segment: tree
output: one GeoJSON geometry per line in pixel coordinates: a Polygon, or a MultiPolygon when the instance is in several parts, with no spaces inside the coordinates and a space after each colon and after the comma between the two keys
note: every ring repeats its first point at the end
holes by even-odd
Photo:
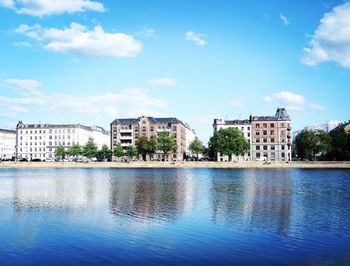
{"type": "Polygon", "coordinates": [[[129,158],[130,159],[131,159],[136,156],[138,155],[138,151],[136,147],[132,145],[130,145],[127,149],[126,154],[129,158]]]}
{"type": "Polygon", "coordinates": [[[222,155],[228,155],[230,162],[233,154],[237,156],[242,155],[250,149],[250,145],[244,137],[243,133],[239,129],[235,128],[227,128],[225,129],[221,129],[215,132],[211,138],[208,144],[209,153],[210,153],[216,157],[218,152],[222,155]]]}
{"type": "Polygon", "coordinates": [[[139,154],[143,155],[142,156],[142,158],[145,162],[146,158],[146,156],[148,153],[149,144],[148,146],[148,140],[145,136],[141,136],[138,141],[137,147],[139,154]]]}
{"type": "Polygon", "coordinates": [[[71,147],[70,147],[67,153],[68,154],[71,156],[75,157],[76,158],[81,155],[83,154],[82,149],[82,148],[79,144],[75,144],[71,147]]]}
{"type": "Polygon", "coordinates": [[[157,150],[158,150],[162,151],[164,155],[164,159],[166,160],[168,156],[169,152],[176,152],[177,148],[177,145],[175,140],[173,136],[168,132],[160,132],[159,134],[158,132],[157,143],[157,150]]]}
{"type": "Polygon", "coordinates": [[[203,154],[205,150],[205,146],[203,144],[201,140],[200,141],[197,137],[190,143],[189,148],[189,149],[193,155],[194,153],[198,159],[199,154],[203,154]]]}
{"type": "Polygon", "coordinates": [[[123,157],[125,153],[123,148],[120,143],[118,145],[117,143],[117,147],[116,145],[113,151],[114,156],[116,156],[118,158],[122,157],[122,155],[123,157]]]}
{"type": "Polygon", "coordinates": [[[328,158],[332,160],[349,160],[350,158],[350,134],[348,134],[343,130],[334,130],[336,131],[331,131],[329,134],[331,138],[331,150],[328,155],[328,158]]]}
{"type": "Polygon", "coordinates": [[[138,153],[142,155],[142,159],[145,160],[147,155],[153,155],[157,150],[157,142],[155,138],[153,137],[149,138],[151,139],[149,140],[144,136],[143,136],[139,138],[139,140],[137,146],[138,153]]]}
{"type": "Polygon", "coordinates": [[[64,146],[61,145],[57,146],[57,147],[55,151],[55,156],[61,159],[64,159],[66,154],[66,150],[65,150],[64,146]]]}
{"type": "Polygon", "coordinates": [[[98,154],[102,157],[104,158],[102,159],[110,159],[112,155],[112,152],[106,144],[104,144],[103,146],[102,144],[101,150],[98,151],[98,154]]]}
{"type": "Polygon", "coordinates": [[[88,158],[96,157],[98,149],[97,145],[95,144],[93,140],[89,140],[85,145],[83,148],[83,155],[87,157],[88,158]]]}
{"type": "Polygon", "coordinates": [[[298,156],[303,159],[316,160],[316,155],[324,155],[331,151],[331,138],[329,134],[322,130],[303,130],[296,138],[296,147],[298,156]]]}

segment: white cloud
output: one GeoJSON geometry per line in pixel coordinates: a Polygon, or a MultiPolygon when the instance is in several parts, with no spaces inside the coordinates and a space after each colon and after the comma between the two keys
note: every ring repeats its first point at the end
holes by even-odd
{"type": "Polygon", "coordinates": [[[131,110],[130,114],[140,113],[148,114],[153,112],[153,108],[161,108],[167,106],[167,101],[151,97],[146,90],[138,88],[129,88],[117,93],[113,92],[108,92],[96,95],[78,95],[59,93],[44,93],[41,89],[41,83],[34,80],[28,80],[10,79],[0,84],[1,87],[10,88],[20,93],[15,97],[10,97],[0,96],[0,116],[6,116],[13,117],[23,113],[29,112],[35,108],[44,108],[46,111],[51,110],[56,112],[69,114],[74,113],[79,113],[95,115],[106,115],[112,117],[117,116],[120,110],[131,110]]]}
{"type": "Polygon", "coordinates": [[[189,41],[194,42],[197,44],[195,45],[203,46],[207,44],[207,41],[203,38],[207,36],[204,34],[198,34],[191,31],[187,31],[189,32],[186,32],[186,40],[189,41]]]}
{"type": "Polygon", "coordinates": [[[28,42],[16,42],[12,44],[15,46],[20,47],[29,47],[32,45],[28,42]]]}
{"type": "Polygon", "coordinates": [[[147,26],[144,26],[142,30],[142,31],[136,33],[136,35],[144,36],[149,38],[154,37],[156,36],[156,32],[155,29],[151,28],[147,26]]]}
{"type": "Polygon", "coordinates": [[[288,18],[282,14],[282,11],[280,14],[280,18],[284,25],[287,26],[291,23],[290,22],[288,18]]]}
{"type": "Polygon", "coordinates": [[[37,24],[31,26],[24,24],[20,25],[15,31],[16,33],[23,34],[31,38],[40,42],[46,49],[57,52],[69,53],[79,55],[105,57],[132,57],[138,55],[142,49],[142,43],[136,40],[130,35],[119,33],[107,33],[101,26],[97,26],[92,30],[88,30],[88,28],[83,25],[76,23],[72,23],[70,27],[61,29],[55,28],[44,28],[37,24]]]}
{"type": "Polygon", "coordinates": [[[16,13],[21,14],[26,14],[38,17],[67,13],[72,13],[89,11],[104,12],[105,9],[102,3],[94,1],[88,0],[57,0],[53,1],[45,0],[0,0],[0,5],[6,8],[13,9],[16,13]]]}
{"type": "Polygon", "coordinates": [[[321,111],[325,110],[326,109],[322,106],[318,104],[312,102],[308,100],[302,95],[294,93],[287,91],[282,91],[275,93],[272,95],[263,97],[262,101],[265,103],[269,104],[274,103],[284,106],[288,109],[292,111],[304,111],[308,109],[311,109],[321,111]]]}
{"type": "Polygon", "coordinates": [[[323,62],[329,61],[333,61],[338,63],[344,67],[350,68],[350,2],[336,7],[330,12],[325,14],[321,20],[319,25],[310,40],[308,48],[304,48],[304,51],[302,60],[304,64],[311,65],[316,65],[323,62]]]}
{"type": "Polygon", "coordinates": [[[158,79],[153,79],[149,82],[153,85],[156,86],[175,86],[177,81],[175,80],[177,79],[171,78],[162,78],[158,79]]]}
{"type": "Polygon", "coordinates": [[[12,0],[0,0],[0,8],[1,6],[3,7],[11,9],[15,8],[15,2],[12,0]]]}
{"type": "Polygon", "coordinates": [[[246,106],[246,100],[244,98],[240,97],[237,98],[232,101],[231,100],[231,105],[236,108],[242,108],[246,106]]]}

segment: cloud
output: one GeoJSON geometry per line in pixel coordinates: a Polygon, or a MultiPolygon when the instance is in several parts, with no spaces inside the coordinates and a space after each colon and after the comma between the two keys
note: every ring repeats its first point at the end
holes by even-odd
{"type": "Polygon", "coordinates": [[[203,38],[207,36],[204,34],[198,34],[191,31],[187,31],[189,32],[186,32],[186,40],[189,41],[194,42],[199,46],[203,46],[207,44],[207,41],[203,38]]]}
{"type": "Polygon", "coordinates": [[[246,106],[246,100],[244,98],[240,97],[237,98],[230,102],[232,103],[230,103],[233,107],[238,108],[242,108],[246,106]]]}
{"type": "Polygon", "coordinates": [[[68,13],[72,14],[73,13],[90,11],[103,12],[105,11],[103,4],[99,2],[88,0],[61,0],[57,1],[39,0],[0,0],[0,6],[14,10],[17,14],[25,14],[34,16],[39,17],[52,15],[59,14],[68,13]]]}
{"type": "Polygon", "coordinates": [[[287,26],[291,23],[290,22],[288,18],[282,14],[282,11],[280,14],[280,18],[284,25],[287,26]]]}
{"type": "Polygon", "coordinates": [[[306,99],[303,95],[297,94],[287,91],[282,91],[275,93],[272,95],[263,97],[262,101],[267,104],[276,103],[286,107],[288,109],[292,111],[304,111],[308,109],[311,109],[321,111],[325,110],[326,109],[322,106],[318,104],[312,102],[306,99]]]}
{"type": "Polygon", "coordinates": [[[142,30],[142,31],[136,33],[136,35],[148,37],[149,38],[154,37],[156,36],[155,32],[156,33],[155,29],[151,28],[147,26],[144,26],[142,30]]]}
{"type": "Polygon", "coordinates": [[[158,79],[153,79],[149,82],[153,85],[156,86],[175,86],[177,81],[175,80],[177,79],[171,78],[162,78],[158,79]]]}
{"type": "Polygon", "coordinates": [[[94,95],[78,95],[59,93],[44,93],[41,89],[41,83],[35,80],[30,80],[10,79],[0,84],[1,87],[12,89],[19,94],[14,97],[10,97],[0,96],[0,116],[13,117],[23,113],[27,113],[36,108],[42,108],[56,112],[70,114],[75,113],[95,115],[104,115],[111,117],[117,116],[120,110],[132,110],[127,115],[136,113],[140,114],[142,113],[147,114],[152,113],[153,109],[158,107],[162,108],[167,106],[167,101],[149,96],[147,90],[136,88],[128,88],[118,93],[110,92],[94,95]]]}
{"type": "Polygon", "coordinates": [[[31,44],[28,42],[16,42],[12,44],[15,46],[20,47],[31,47],[31,44]]]}
{"type": "Polygon", "coordinates": [[[350,68],[350,3],[345,3],[345,4],[337,6],[330,12],[325,14],[321,20],[320,24],[312,36],[309,42],[309,47],[304,48],[302,60],[303,63],[309,65],[317,65],[320,63],[328,61],[333,61],[339,63],[342,67],[350,68]]]}
{"type": "Polygon", "coordinates": [[[71,23],[70,27],[61,29],[55,28],[44,28],[37,24],[30,26],[24,23],[14,30],[17,33],[25,35],[28,37],[37,41],[45,48],[51,51],[56,52],[69,53],[77,55],[104,57],[133,57],[138,55],[142,49],[142,43],[136,40],[130,35],[119,33],[108,33],[100,26],[96,26],[93,30],[89,30],[86,26],[76,23],[71,23]]]}

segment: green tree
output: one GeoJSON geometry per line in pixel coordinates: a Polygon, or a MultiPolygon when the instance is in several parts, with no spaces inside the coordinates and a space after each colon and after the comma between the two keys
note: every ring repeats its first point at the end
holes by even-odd
{"type": "Polygon", "coordinates": [[[98,155],[102,157],[104,158],[102,159],[110,159],[112,156],[112,152],[106,144],[104,144],[98,152],[98,155]]]}
{"type": "Polygon", "coordinates": [[[208,146],[209,152],[211,156],[216,158],[218,152],[222,155],[227,155],[231,161],[232,155],[233,154],[237,156],[242,155],[250,149],[250,145],[244,137],[243,133],[239,129],[235,128],[227,128],[225,129],[221,129],[215,132],[213,136],[210,139],[208,146]]]}
{"type": "Polygon", "coordinates": [[[75,157],[75,158],[83,154],[82,149],[82,147],[78,144],[74,144],[73,146],[69,148],[68,153],[71,156],[75,157]]]}
{"type": "Polygon", "coordinates": [[[93,140],[90,140],[84,145],[83,150],[83,155],[87,157],[88,158],[96,157],[98,151],[98,147],[97,146],[94,142],[93,140]]]}
{"type": "Polygon", "coordinates": [[[136,147],[132,145],[131,145],[127,148],[126,153],[126,154],[129,158],[129,160],[138,155],[138,151],[136,147]]]}
{"type": "Polygon", "coordinates": [[[155,154],[157,150],[157,142],[156,138],[152,136],[148,142],[147,147],[147,154],[149,154],[151,156],[155,154]]]}
{"type": "Polygon", "coordinates": [[[64,146],[60,145],[58,146],[57,147],[55,151],[55,156],[59,158],[60,159],[64,159],[66,154],[66,150],[65,150],[64,146]]]}
{"type": "Polygon", "coordinates": [[[331,131],[329,134],[332,140],[331,141],[331,150],[328,155],[329,160],[350,160],[350,134],[348,134],[343,130],[334,130],[336,131],[331,131]]]}
{"type": "Polygon", "coordinates": [[[139,153],[140,155],[141,153],[142,158],[145,162],[146,159],[146,155],[148,154],[148,152],[149,147],[148,140],[145,136],[141,136],[138,141],[137,145],[137,149],[139,153]]]}
{"type": "Polygon", "coordinates": [[[296,138],[296,147],[299,158],[312,160],[316,160],[316,155],[324,155],[331,151],[331,142],[332,140],[329,134],[322,130],[303,130],[296,138]]]}
{"type": "Polygon", "coordinates": [[[118,145],[117,143],[117,147],[116,145],[113,151],[114,157],[115,155],[118,159],[119,158],[125,155],[125,153],[123,148],[120,143],[118,145]]]}
{"type": "Polygon", "coordinates": [[[205,150],[205,146],[203,144],[201,140],[200,141],[197,137],[190,143],[189,147],[189,151],[190,150],[192,154],[196,155],[197,159],[199,155],[199,154],[203,154],[205,150]]]}
{"type": "Polygon", "coordinates": [[[171,152],[176,152],[177,148],[176,140],[174,138],[169,132],[160,132],[159,134],[158,132],[157,143],[157,150],[159,150],[163,152],[165,161],[168,157],[168,154],[171,152]]]}

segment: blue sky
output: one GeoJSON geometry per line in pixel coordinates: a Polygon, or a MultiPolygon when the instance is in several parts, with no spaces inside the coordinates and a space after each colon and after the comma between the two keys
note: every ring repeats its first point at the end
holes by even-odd
{"type": "Polygon", "coordinates": [[[19,119],[26,123],[80,123],[90,125],[95,124],[108,128],[112,119],[142,115],[165,116],[175,116],[190,124],[196,131],[201,139],[206,142],[212,134],[212,122],[214,117],[223,117],[229,119],[246,118],[250,115],[273,115],[277,107],[286,107],[292,118],[295,131],[307,125],[334,119],[342,121],[350,119],[350,4],[345,1],[306,1],[302,4],[297,4],[293,1],[201,0],[150,0],[146,1],[126,0],[64,0],[54,3],[48,0],[0,0],[0,128],[14,128],[19,119]]]}

